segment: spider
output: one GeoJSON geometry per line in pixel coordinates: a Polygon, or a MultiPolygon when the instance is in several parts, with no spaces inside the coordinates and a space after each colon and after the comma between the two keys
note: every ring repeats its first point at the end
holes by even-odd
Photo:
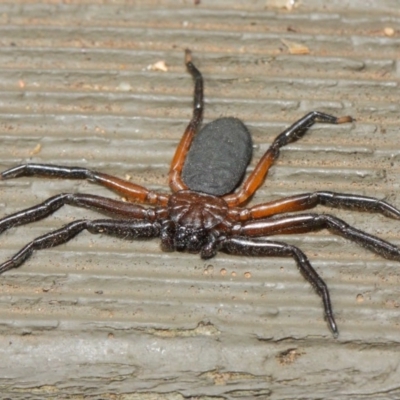
{"type": "Polygon", "coordinates": [[[126,197],[131,202],[126,202],[90,194],[64,193],[53,196],[40,204],[0,219],[0,233],[8,229],[43,219],[65,205],[87,208],[111,215],[112,219],[77,220],[37,238],[30,242],[11,258],[0,265],[0,274],[24,263],[34,251],[54,247],[67,242],[84,230],[94,234],[104,234],[126,239],[145,239],[160,237],[162,250],[167,251],[186,251],[199,254],[204,259],[212,258],[219,250],[232,255],[255,256],[292,257],[304,277],[313,287],[322,300],[325,317],[334,337],[338,337],[338,329],[333,314],[328,287],[312,266],[307,257],[300,249],[290,244],[268,239],[272,235],[302,233],[324,229],[350,240],[388,259],[400,261],[400,248],[388,242],[352,227],[343,221],[331,215],[311,213],[292,214],[296,212],[308,210],[318,205],[380,213],[387,217],[400,219],[400,211],[384,201],[370,197],[350,194],[321,191],[296,195],[245,208],[243,207],[262,184],[271,166],[278,157],[280,148],[303,137],[309,128],[317,121],[333,124],[349,123],[353,121],[351,116],[337,117],[316,111],[307,114],[277,136],[250,174],[243,178],[251,157],[252,141],[246,126],[236,118],[220,118],[206,125],[199,131],[203,115],[203,77],[193,63],[190,50],[185,50],[185,64],[194,81],[194,97],[193,114],[173,157],[169,174],[169,184],[173,194],[159,193],[119,178],[85,168],[32,163],[15,166],[1,173],[2,180],[28,176],[35,176],[87,180],[101,185],[126,197]],[[155,206],[147,208],[136,203],[144,203],[155,206]]]}

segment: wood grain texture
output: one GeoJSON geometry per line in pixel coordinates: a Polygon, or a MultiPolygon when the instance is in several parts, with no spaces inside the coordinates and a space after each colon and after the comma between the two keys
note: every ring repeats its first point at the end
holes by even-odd
{"type": "MultiPolygon", "coordinates": [[[[255,148],[250,171],[276,135],[307,112],[315,109],[337,115],[352,115],[357,122],[338,126],[316,124],[302,140],[287,146],[251,204],[315,190],[329,190],[376,196],[400,207],[400,93],[399,89],[400,9],[398,0],[374,2],[336,0],[331,2],[307,1],[285,10],[278,1],[202,1],[196,7],[193,1],[41,1],[18,0],[0,6],[0,163],[1,170],[26,161],[83,166],[122,177],[149,188],[168,192],[167,178],[170,160],[191,115],[192,80],[184,65],[184,49],[189,47],[205,81],[205,123],[223,115],[241,118],[252,132],[255,148]],[[309,54],[290,54],[287,43],[296,43],[309,48],[309,54]],[[167,72],[153,68],[158,61],[166,61],[167,72]]],[[[382,259],[325,231],[314,234],[279,237],[301,248],[329,286],[340,335],[335,341],[324,322],[321,302],[290,259],[233,257],[222,254],[207,262],[192,254],[161,253],[158,240],[130,242],[83,234],[66,245],[37,253],[24,266],[0,276],[0,398],[25,399],[281,399],[400,399],[400,264],[382,259]]],[[[40,202],[59,192],[78,192],[117,196],[87,182],[22,178],[0,182],[0,211],[3,216],[40,202]]],[[[31,239],[80,217],[97,217],[94,212],[66,207],[46,220],[7,232],[0,237],[0,257],[4,261],[31,239]]],[[[400,223],[376,215],[318,208],[318,212],[331,212],[351,224],[400,245],[400,223]]]]}

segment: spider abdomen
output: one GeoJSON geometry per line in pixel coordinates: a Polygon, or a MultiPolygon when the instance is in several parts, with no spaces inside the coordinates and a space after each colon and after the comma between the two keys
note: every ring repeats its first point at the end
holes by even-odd
{"type": "Polygon", "coordinates": [[[197,134],[194,139],[189,151],[183,168],[182,175],[183,180],[190,190],[201,192],[217,196],[221,196],[231,192],[238,186],[242,179],[252,156],[252,141],[251,136],[246,126],[237,118],[229,117],[215,120],[203,127],[197,134]]]}

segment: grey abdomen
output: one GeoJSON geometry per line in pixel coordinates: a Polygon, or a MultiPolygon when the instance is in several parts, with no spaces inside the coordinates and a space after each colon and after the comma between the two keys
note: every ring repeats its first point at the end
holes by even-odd
{"type": "Polygon", "coordinates": [[[238,119],[231,117],[227,118],[220,118],[206,125],[199,131],[195,137],[187,155],[182,173],[182,177],[185,184],[192,190],[214,195],[221,196],[231,192],[236,188],[241,181],[252,156],[252,140],[249,132],[246,126],[238,119]]]}

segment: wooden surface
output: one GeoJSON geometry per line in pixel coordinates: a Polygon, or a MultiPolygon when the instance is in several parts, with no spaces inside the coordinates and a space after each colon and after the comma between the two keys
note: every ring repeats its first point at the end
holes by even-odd
{"type": "MultiPolygon", "coordinates": [[[[188,1],[31,1],[16,0],[11,4],[0,4],[0,166],[2,170],[25,161],[83,166],[120,176],[151,188],[168,192],[167,177],[170,160],[191,115],[193,81],[184,66],[184,48],[192,48],[194,60],[204,75],[206,86],[205,122],[223,116],[240,117],[251,130],[255,146],[251,169],[279,132],[312,109],[355,118],[356,123],[337,126],[317,125],[300,141],[287,146],[251,205],[285,196],[322,189],[376,196],[400,207],[400,65],[400,2],[303,1],[292,8],[287,1],[188,1]]],[[[301,248],[329,286],[341,336],[334,340],[325,322],[320,300],[289,259],[235,257],[222,254],[207,262],[192,254],[160,252],[159,241],[129,242],[84,233],[64,246],[36,253],[24,266],[0,276],[0,398],[25,399],[343,399],[400,399],[400,263],[387,261],[323,230],[314,234],[279,237],[301,248]]],[[[5,215],[33,205],[59,192],[83,192],[118,197],[88,182],[23,178],[0,182],[0,213],[5,215]]],[[[80,217],[97,218],[94,212],[66,207],[45,220],[9,231],[0,237],[0,259],[5,260],[33,238],[80,217]]],[[[317,212],[331,213],[362,229],[400,245],[400,223],[380,216],[318,207],[317,212]]]]}

